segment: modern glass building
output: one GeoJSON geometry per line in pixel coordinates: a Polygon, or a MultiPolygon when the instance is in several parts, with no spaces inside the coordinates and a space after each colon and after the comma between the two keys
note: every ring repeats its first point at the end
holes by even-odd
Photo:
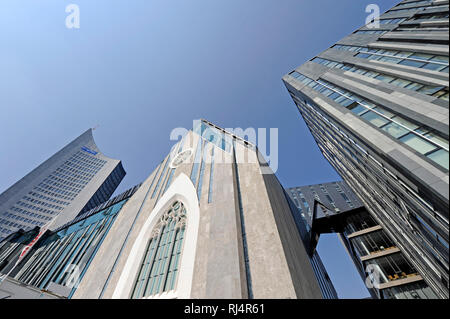
{"type": "MultiPolygon", "coordinates": [[[[289,195],[297,207],[299,216],[307,225],[311,248],[310,253],[313,257],[318,256],[315,249],[321,233],[337,233],[373,299],[428,299],[437,297],[412,265],[406,259],[390,237],[385,233],[383,229],[367,211],[361,202],[346,184],[341,181],[336,182],[296,187],[287,189],[289,195]]],[[[322,270],[314,271],[321,283],[330,283],[326,285],[322,284],[320,289],[327,291],[326,287],[333,286],[324,266],[322,270]]]]}
{"type": "Polygon", "coordinates": [[[125,172],[120,161],[106,157],[99,150],[94,141],[91,128],[89,129],[36,168],[1,194],[0,195],[0,240],[20,229],[27,231],[37,226],[40,227],[54,220],[51,228],[56,228],[73,219],[77,214],[81,214],[109,199],[125,175],[125,172]]]}
{"type": "Polygon", "coordinates": [[[312,59],[283,77],[285,85],[323,154],[362,202],[376,223],[380,225],[409,263],[439,298],[448,298],[449,236],[449,177],[448,173],[449,95],[448,1],[431,1],[403,1],[382,15],[379,20],[362,27],[312,59]]]}

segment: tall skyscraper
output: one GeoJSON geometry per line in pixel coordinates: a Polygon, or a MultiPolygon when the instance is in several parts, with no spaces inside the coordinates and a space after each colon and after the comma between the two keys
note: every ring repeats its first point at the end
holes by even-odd
{"type": "MultiPolygon", "coordinates": [[[[24,260],[12,274],[13,278],[9,280],[11,295],[16,291],[13,280],[17,280],[33,288],[45,289],[69,298],[135,298],[311,298],[322,299],[322,294],[304,243],[294,221],[294,213],[286,193],[255,146],[203,119],[178,142],[150,175],[127,201],[118,200],[83,215],[59,229],[24,260]],[[79,267],[78,283],[70,287],[70,268],[79,267]],[[114,210],[104,209],[107,205],[114,210]]],[[[1,265],[6,272],[14,262],[12,242],[0,248],[0,257],[8,261],[1,265]]],[[[18,234],[19,238],[33,238],[29,235],[18,234]]]]}
{"type": "Polygon", "coordinates": [[[51,220],[55,220],[50,228],[54,229],[73,219],[77,214],[82,213],[106,201],[113,193],[125,175],[125,172],[120,161],[106,157],[99,150],[94,141],[91,128],[89,129],[36,168],[5,191],[0,196],[0,240],[19,229],[27,230],[46,224],[51,220]]]}
{"type": "MultiPolygon", "coordinates": [[[[298,209],[298,215],[306,223],[309,236],[309,250],[311,256],[318,256],[315,247],[320,242],[319,235],[325,233],[337,233],[368,290],[372,298],[387,299],[433,299],[437,297],[412,265],[407,260],[392,240],[368,212],[357,197],[343,181],[288,188],[288,193],[298,209]]],[[[320,282],[327,282],[323,277],[332,283],[327,274],[324,266],[322,271],[316,271],[316,276],[320,278],[320,282]]]]}
{"type": "Polygon", "coordinates": [[[449,271],[449,192],[449,143],[449,111],[448,104],[449,94],[448,1],[403,1],[382,15],[380,19],[357,30],[317,56],[283,77],[285,85],[323,154],[356,194],[372,216],[438,297],[448,299],[449,271]]]}

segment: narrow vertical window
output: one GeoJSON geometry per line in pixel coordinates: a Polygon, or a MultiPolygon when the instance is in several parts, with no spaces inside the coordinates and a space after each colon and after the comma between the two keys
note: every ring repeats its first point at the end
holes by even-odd
{"type": "Polygon", "coordinates": [[[170,160],[170,157],[168,157],[164,165],[164,167],[163,169],[153,192],[151,198],[154,198],[156,194],[158,189],[159,189],[159,185],[160,185],[164,175],[165,175],[168,164],[170,160]]]}
{"type": "Polygon", "coordinates": [[[213,182],[214,166],[214,146],[212,146],[211,155],[210,175],[209,182],[208,199],[208,203],[211,203],[212,201],[213,182]]]}
{"type": "Polygon", "coordinates": [[[194,159],[194,162],[191,174],[191,177],[190,177],[194,186],[196,185],[199,166],[201,159],[202,142],[202,138],[200,136],[197,145],[197,147],[194,159]]]}
{"type": "Polygon", "coordinates": [[[199,181],[197,189],[197,194],[199,201],[201,197],[201,195],[203,182],[203,178],[205,170],[206,165],[205,161],[205,157],[207,152],[206,149],[207,151],[206,145],[207,147],[207,142],[205,142],[203,148],[203,153],[201,161],[199,179],[199,181]]]}

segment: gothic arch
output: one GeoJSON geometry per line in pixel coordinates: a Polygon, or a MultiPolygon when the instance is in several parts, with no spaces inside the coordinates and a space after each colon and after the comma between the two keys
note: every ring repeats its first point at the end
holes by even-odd
{"type": "Polygon", "coordinates": [[[149,241],[158,229],[158,225],[170,209],[175,202],[181,202],[187,212],[181,223],[186,223],[185,227],[183,245],[177,278],[177,282],[173,290],[144,298],[190,298],[197,240],[199,224],[199,204],[195,188],[191,181],[186,175],[182,173],[174,181],[157,203],[142,228],[135,241],[124,267],[114,292],[112,298],[131,298],[144,255],[146,253],[149,241]]]}

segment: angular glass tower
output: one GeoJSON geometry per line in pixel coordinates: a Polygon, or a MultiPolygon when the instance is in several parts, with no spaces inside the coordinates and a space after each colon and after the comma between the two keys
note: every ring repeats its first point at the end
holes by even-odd
{"type": "Polygon", "coordinates": [[[448,298],[449,236],[449,174],[448,140],[449,132],[449,92],[448,1],[403,1],[395,7],[383,14],[380,19],[359,29],[317,56],[283,77],[284,83],[323,154],[357,195],[374,219],[379,224],[438,297],[448,298]]]}
{"type": "Polygon", "coordinates": [[[0,195],[0,240],[19,229],[28,230],[38,226],[40,227],[55,219],[50,229],[55,229],[71,220],[78,215],[100,204],[109,199],[125,175],[125,173],[120,160],[112,159],[103,155],[95,144],[92,133],[92,129],[89,129],[36,168],[1,194],[0,195]]]}
{"type": "MultiPolygon", "coordinates": [[[[337,233],[341,241],[355,265],[372,298],[383,299],[433,299],[438,298],[435,294],[401,252],[394,242],[368,212],[358,198],[343,181],[295,187],[286,190],[298,209],[298,214],[307,225],[307,230],[309,234],[310,255],[319,258],[315,249],[321,233],[337,233]]],[[[326,287],[333,287],[332,283],[327,274],[325,267],[320,268],[315,267],[316,276],[322,284],[320,288],[327,292],[326,287]]]]}

